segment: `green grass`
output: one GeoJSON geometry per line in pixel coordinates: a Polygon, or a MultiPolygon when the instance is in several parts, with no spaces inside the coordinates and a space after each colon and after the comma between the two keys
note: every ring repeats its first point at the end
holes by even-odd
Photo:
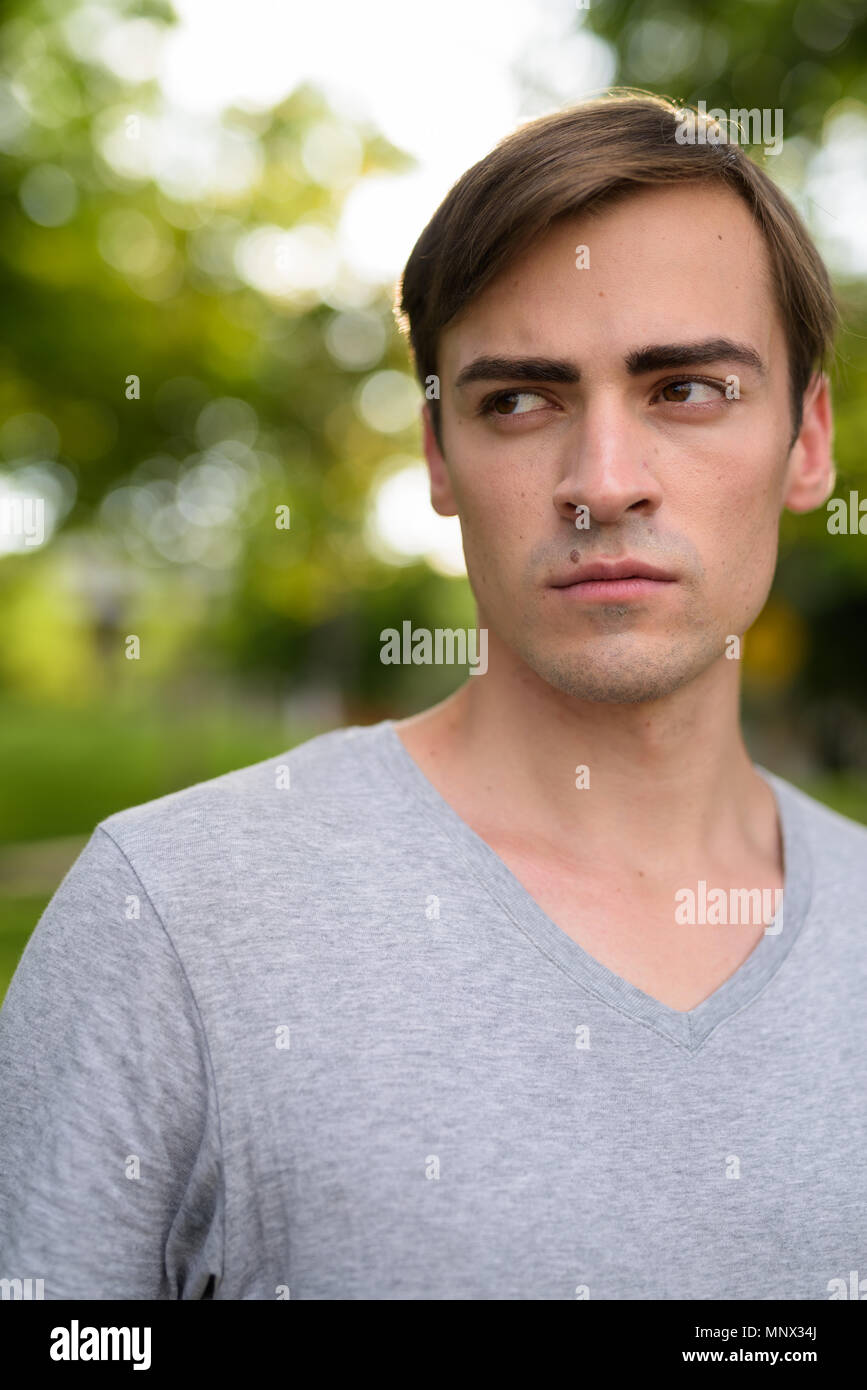
{"type": "Polygon", "coordinates": [[[19,705],[5,699],[0,705],[0,844],[88,833],[109,814],[272,756],[308,737],[311,730],[288,729],[283,719],[238,707],[203,708],[192,702],[188,709],[169,711],[155,702],[152,708],[61,709],[19,705]]]}
{"type": "Polygon", "coordinates": [[[61,841],[77,835],[83,844],[97,824],[110,814],[272,756],[312,736],[318,729],[288,726],[277,714],[255,707],[190,699],[185,707],[170,708],[156,700],[148,707],[61,708],[32,705],[5,698],[0,699],[0,930],[0,996],[2,1000],[28,938],[77,851],[61,841]]]}

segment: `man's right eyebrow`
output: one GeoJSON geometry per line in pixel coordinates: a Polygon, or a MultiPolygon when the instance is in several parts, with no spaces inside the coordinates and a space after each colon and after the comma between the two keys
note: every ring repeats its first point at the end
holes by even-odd
{"type": "Polygon", "coordinates": [[[454,384],[456,390],[474,382],[486,380],[505,380],[527,382],[554,382],[560,384],[576,384],[580,379],[580,370],[566,358],[486,356],[475,358],[460,371],[454,384]]]}

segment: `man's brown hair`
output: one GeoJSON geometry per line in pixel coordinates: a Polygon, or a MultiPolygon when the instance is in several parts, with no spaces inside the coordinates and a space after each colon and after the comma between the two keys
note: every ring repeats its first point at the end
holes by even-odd
{"type": "MultiPolygon", "coordinates": [[[[737,136],[691,108],[682,108],[662,97],[626,92],[589,101],[524,124],[466,172],[450,190],[414,246],[400,281],[396,314],[401,329],[408,333],[416,372],[422,385],[437,373],[438,334],[500,270],[555,220],[610,203],[645,185],[710,181],[729,187],[748,204],[767,244],[778,306],[788,344],[794,443],[801,425],[804,393],[816,367],[823,367],[832,342],[838,316],[829,277],[819,253],[796,210],[763,170],[736,143],[737,136]],[[677,142],[676,133],[689,127],[723,133],[721,142],[677,142]]],[[[436,435],[442,446],[439,398],[430,403],[436,435]]],[[[674,236],[689,238],[689,227],[673,229],[674,236]]]]}

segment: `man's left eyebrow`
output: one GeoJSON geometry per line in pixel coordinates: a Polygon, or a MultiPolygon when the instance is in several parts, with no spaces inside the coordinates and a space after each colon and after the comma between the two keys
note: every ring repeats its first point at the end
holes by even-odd
{"type": "Polygon", "coordinates": [[[469,363],[458,373],[454,385],[457,390],[475,381],[496,380],[505,380],[529,382],[552,382],[560,384],[576,384],[580,379],[580,372],[576,366],[566,359],[535,357],[480,356],[469,363]]]}
{"type": "Polygon", "coordinates": [[[767,368],[759,353],[751,346],[723,338],[716,338],[693,343],[682,343],[651,345],[631,351],[624,359],[629,375],[636,375],[668,368],[686,368],[711,364],[720,361],[736,362],[753,369],[761,377],[767,376],[767,368]]]}

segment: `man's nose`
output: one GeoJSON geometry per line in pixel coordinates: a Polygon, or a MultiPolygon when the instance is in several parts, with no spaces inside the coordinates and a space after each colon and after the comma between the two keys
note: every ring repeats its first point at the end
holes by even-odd
{"type": "Polygon", "coordinates": [[[559,514],[574,524],[578,508],[586,508],[590,519],[601,525],[616,524],[628,511],[650,515],[658,509],[662,500],[662,490],[655,469],[650,466],[654,443],[626,405],[607,400],[587,408],[564,443],[565,451],[561,476],[555,488],[553,502],[559,514]]]}

